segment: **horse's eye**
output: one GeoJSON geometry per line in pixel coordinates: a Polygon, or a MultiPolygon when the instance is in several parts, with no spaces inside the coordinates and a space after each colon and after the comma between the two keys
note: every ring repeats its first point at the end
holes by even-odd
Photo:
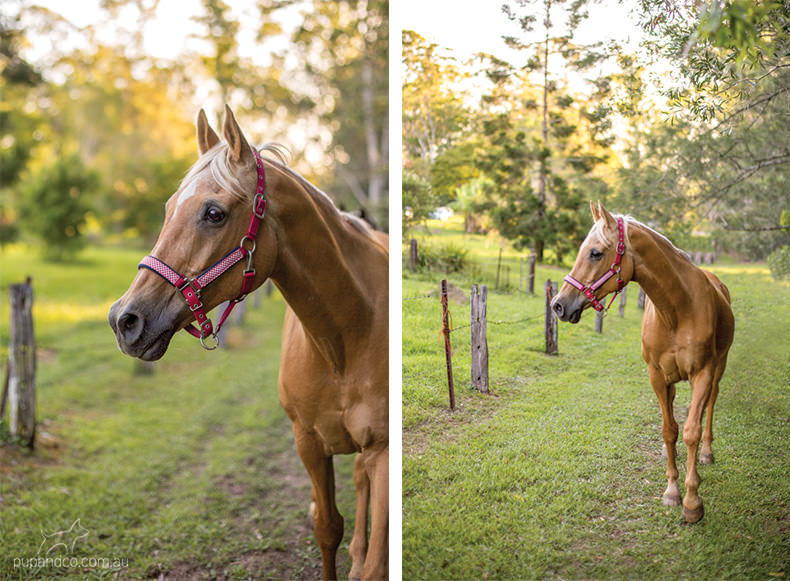
{"type": "Polygon", "coordinates": [[[225,215],[224,211],[219,208],[215,206],[209,206],[205,212],[204,219],[209,222],[213,224],[219,224],[225,219],[225,215]]]}
{"type": "Polygon", "coordinates": [[[591,249],[589,255],[590,259],[594,261],[598,261],[599,260],[603,257],[603,253],[600,251],[596,249],[591,249]]]}

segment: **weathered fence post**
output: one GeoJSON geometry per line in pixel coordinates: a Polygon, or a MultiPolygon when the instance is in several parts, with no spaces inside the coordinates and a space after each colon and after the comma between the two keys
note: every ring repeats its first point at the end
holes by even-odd
{"type": "Polygon", "coordinates": [[[521,296],[523,292],[524,280],[525,277],[524,272],[524,258],[520,256],[519,261],[519,295],[521,296]]]}
{"type": "Polygon", "coordinates": [[[34,448],[35,434],[35,389],[36,357],[33,318],[32,314],[33,292],[30,278],[24,283],[10,285],[9,289],[11,308],[10,343],[9,348],[9,376],[10,434],[20,439],[23,444],[30,448],[34,448]]]}
{"type": "Polygon", "coordinates": [[[489,393],[487,330],[487,286],[472,285],[470,305],[471,312],[470,316],[471,326],[471,382],[481,393],[489,393]]]}
{"type": "Polygon", "coordinates": [[[597,311],[596,313],[595,326],[595,331],[599,333],[602,333],[602,331],[604,315],[603,311],[597,311]]]}
{"type": "Polygon", "coordinates": [[[533,295],[535,294],[534,290],[535,272],[536,255],[534,249],[532,249],[529,258],[529,272],[528,279],[529,283],[528,288],[529,294],[533,295]]]}
{"type": "Polygon", "coordinates": [[[442,323],[442,333],[444,337],[448,382],[450,409],[454,411],[455,407],[455,401],[452,368],[452,355],[450,337],[449,312],[448,307],[447,284],[447,279],[442,279],[441,284],[442,323]]]}
{"type": "Polygon", "coordinates": [[[500,275],[502,256],[502,248],[500,244],[500,247],[498,255],[497,267],[496,276],[495,289],[499,290],[500,275]]]}
{"type": "Polygon", "coordinates": [[[410,270],[413,272],[417,270],[418,261],[418,257],[417,240],[413,238],[410,241],[410,260],[409,264],[410,266],[410,270]]]}
{"type": "Polygon", "coordinates": [[[639,290],[637,305],[639,309],[644,310],[645,306],[645,303],[646,295],[644,291],[640,285],[639,290]]]}
{"type": "Polygon", "coordinates": [[[626,295],[627,287],[624,287],[621,292],[620,296],[618,313],[620,317],[624,317],[626,302],[626,295]]]}
{"type": "Polygon", "coordinates": [[[548,279],[545,288],[546,299],[545,306],[545,334],[546,354],[553,355],[558,354],[558,327],[556,317],[551,307],[551,302],[557,291],[557,284],[548,279]]]}

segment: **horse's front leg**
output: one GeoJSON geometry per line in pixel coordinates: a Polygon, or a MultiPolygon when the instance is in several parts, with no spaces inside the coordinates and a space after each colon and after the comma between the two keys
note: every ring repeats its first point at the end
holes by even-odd
{"type": "Polygon", "coordinates": [[[692,397],[687,418],[683,431],[683,437],[688,453],[687,460],[686,495],[683,501],[683,515],[686,522],[695,523],[701,519],[704,513],[703,503],[698,491],[701,481],[697,467],[697,454],[702,432],[702,415],[712,393],[713,373],[709,366],[689,380],[692,390],[692,397]]]}
{"type": "Polygon", "coordinates": [[[355,460],[354,469],[354,482],[356,490],[356,515],[354,533],[349,549],[352,565],[349,577],[353,580],[361,579],[364,564],[368,548],[367,530],[368,508],[370,497],[370,481],[367,474],[362,453],[358,454],[355,460]]]}
{"type": "Polygon", "coordinates": [[[673,405],[675,394],[675,385],[667,383],[661,370],[649,364],[648,369],[651,384],[657,396],[662,415],[662,434],[664,442],[664,450],[667,460],[667,470],[666,474],[668,483],[662,498],[663,504],[670,506],[679,506],[681,502],[681,497],[677,482],[679,473],[676,464],[676,444],[678,436],[678,425],[674,418],[673,405]]]}
{"type": "Polygon", "coordinates": [[[378,580],[387,579],[388,573],[388,445],[381,448],[374,447],[363,450],[362,455],[366,471],[370,484],[371,506],[371,528],[369,546],[362,573],[362,580],[378,580]]]}
{"type": "Polygon", "coordinates": [[[295,421],[293,428],[297,450],[303,463],[311,478],[313,502],[311,512],[314,519],[314,533],[322,556],[322,579],[336,579],[336,553],[343,536],[343,519],[337,509],[335,501],[335,484],[332,457],[325,454],[322,446],[316,435],[309,433],[295,421]]]}

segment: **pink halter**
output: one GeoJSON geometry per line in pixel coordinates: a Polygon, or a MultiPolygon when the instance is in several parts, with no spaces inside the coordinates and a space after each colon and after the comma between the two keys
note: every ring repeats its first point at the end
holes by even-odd
{"type": "Polygon", "coordinates": [[[613,264],[601,277],[591,284],[586,286],[577,280],[569,274],[564,278],[566,282],[583,293],[590,301],[594,309],[599,312],[604,310],[604,306],[597,300],[594,293],[610,279],[614,275],[618,275],[618,287],[614,295],[606,308],[607,312],[617,296],[626,285],[620,276],[620,266],[625,250],[625,244],[624,223],[622,218],[617,219],[619,241],[616,248],[616,256],[613,264]]]}
{"type": "Polygon", "coordinates": [[[241,302],[251,290],[256,273],[252,263],[253,256],[256,249],[256,237],[265,212],[266,203],[265,196],[265,174],[261,158],[255,149],[251,148],[256,160],[257,178],[256,194],[253,199],[251,219],[246,233],[242,238],[239,246],[228,253],[216,263],[191,280],[184,276],[161,260],[151,255],[144,257],[137,268],[147,268],[160,276],[177,289],[182,295],[193,314],[199,327],[190,324],[183,330],[200,339],[201,346],[209,350],[216,348],[216,344],[210,346],[205,343],[205,339],[210,336],[216,338],[222,326],[237,303],[241,302]],[[228,304],[223,313],[215,331],[211,321],[206,314],[200,298],[201,290],[217,279],[246,256],[247,262],[242,278],[242,285],[239,295],[228,304]]]}

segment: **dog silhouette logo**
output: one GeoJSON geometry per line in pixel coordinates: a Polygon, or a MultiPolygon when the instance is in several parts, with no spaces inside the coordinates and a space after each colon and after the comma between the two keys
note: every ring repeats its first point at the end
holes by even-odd
{"type": "Polygon", "coordinates": [[[76,519],[69,529],[49,534],[41,533],[43,538],[38,551],[38,555],[48,555],[54,551],[63,549],[67,554],[72,554],[75,546],[78,541],[87,537],[90,531],[81,526],[80,519],[76,519]]]}

